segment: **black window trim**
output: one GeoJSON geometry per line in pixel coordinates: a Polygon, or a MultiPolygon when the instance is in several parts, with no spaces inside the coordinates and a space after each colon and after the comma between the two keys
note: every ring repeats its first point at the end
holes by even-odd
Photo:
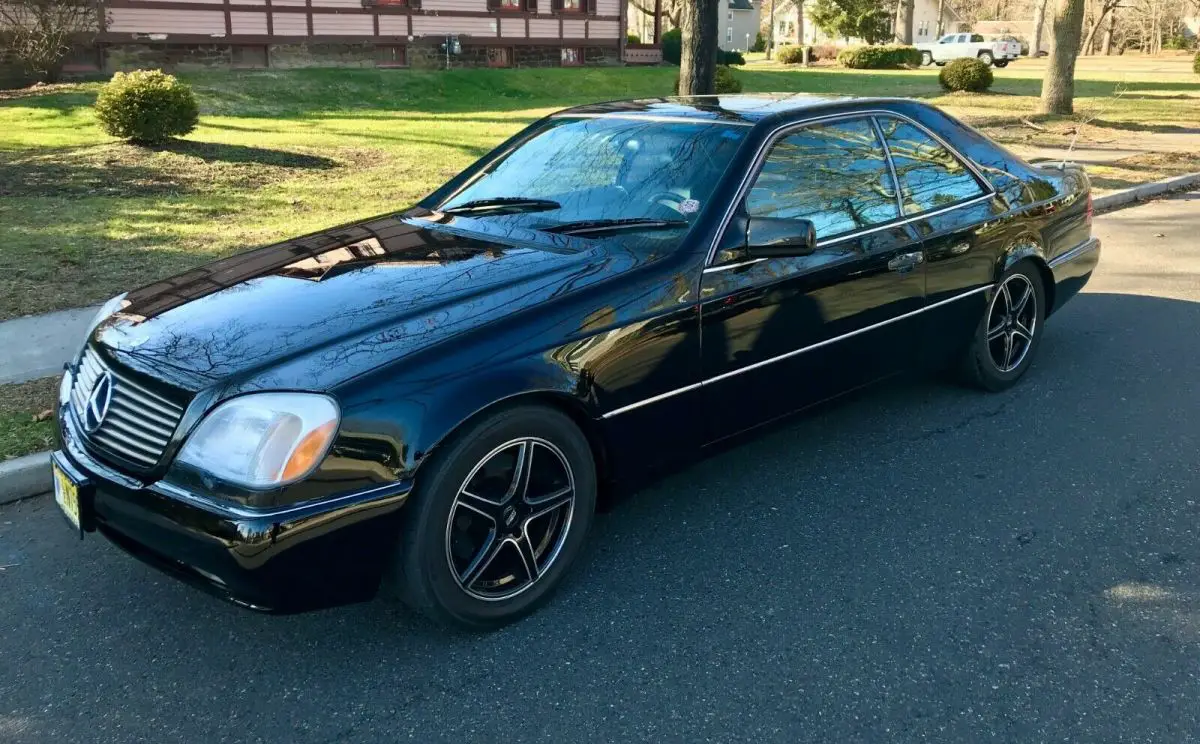
{"type": "MultiPolygon", "coordinates": [[[[937,209],[906,216],[900,204],[899,184],[893,170],[893,182],[896,188],[900,218],[856,231],[818,240],[817,247],[856,238],[928,218],[988,199],[995,199],[997,192],[989,181],[983,177],[974,164],[943,138],[906,114],[883,109],[866,110],[833,114],[782,124],[770,132],[756,152],[752,166],[748,169],[734,197],[730,202],[708,249],[703,269],[705,273],[722,271],[758,262],[765,259],[749,259],[714,266],[719,245],[736,211],[743,203],[751,185],[761,171],[768,153],[779,140],[798,130],[816,125],[843,120],[869,118],[878,135],[883,139],[875,118],[879,116],[892,117],[913,125],[936,141],[967,167],[984,190],[983,194],[937,209]]],[[[890,151],[883,140],[890,166],[890,151]]]]}

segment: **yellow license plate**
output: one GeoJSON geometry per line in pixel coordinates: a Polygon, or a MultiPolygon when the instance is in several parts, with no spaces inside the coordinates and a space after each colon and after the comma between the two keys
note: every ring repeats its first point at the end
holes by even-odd
{"type": "Polygon", "coordinates": [[[80,511],[78,489],[77,485],[55,464],[51,467],[53,471],[55,500],[69,520],[77,529],[80,525],[80,511]]]}

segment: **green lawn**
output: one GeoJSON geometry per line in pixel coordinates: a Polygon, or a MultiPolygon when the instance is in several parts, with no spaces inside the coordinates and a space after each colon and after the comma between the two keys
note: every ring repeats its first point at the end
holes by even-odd
{"type": "MultiPolygon", "coordinates": [[[[115,293],[240,249],[410,204],[528,122],[556,108],[592,101],[669,93],[677,71],[666,68],[426,71],[396,70],[315,70],[207,73],[186,75],[201,99],[202,124],[185,142],[152,151],[116,143],[96,129],[90,109],[98,84],[70,85],[0,94],[0,318],[98,302],[115,293]]],[[[921,97],[981,125],[1002,139],[1063,141],[1063,122],[1048,122],[1053,131],[1040,134],[1013,122],[1033,109],[1041,84],[1039,63],[1029,61],[998,72],[993,94],[942,96],[933,70],[864,73],[833,68],[800,69],[758,64],[738,72],[747,90],[921,97]]],[[[1144,131],[1178,131],[1200,122],[1200,78],[1190,74],[1083,72],[1077,88],[1079,110],[1100,114],[1087,130],[1094,136],[1137,137],[1144,131]]],[[[1153,168],[1129,172],[1152,179],[1153,168]]]]}
{"type": "Polygon", "coordinates": [[[54,424],[50,414],[59,381],[59,377],[49,377],[24,383],[0,385],[0,461],[34,452],[43,451],[51,447],[54,436],[54,424]]]}

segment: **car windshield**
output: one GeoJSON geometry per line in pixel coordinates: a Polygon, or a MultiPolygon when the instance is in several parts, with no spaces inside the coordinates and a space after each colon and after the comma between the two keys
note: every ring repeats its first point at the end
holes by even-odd
{"type": "Polygon", "coordinates": [[[594,231],[598,222],[621,221],[621,229],[685,229],[704,207],[749,128],[723,122],[671,121],[611,117],[583,118],[555,118],[472,176],[467,185],[438,206],[437,210],[479,217],[528,212],[531,226],[544,229],[586,223],[594,231]]]}

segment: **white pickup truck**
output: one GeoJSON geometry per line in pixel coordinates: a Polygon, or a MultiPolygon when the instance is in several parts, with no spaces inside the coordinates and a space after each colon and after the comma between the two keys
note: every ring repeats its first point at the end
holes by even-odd
{"type": "Polygon", "coordinates": [[[921,52],[923,65],[936,64],[940,66],[958,58],[977,58],[985,63],[1000,68],[1005,67],[1011,61],[1019,58],[1021,51],[1020,42],[999,40],[993,41],[985,40],[983,35],[975,33],[955,33],[946,35],[933,43],[919,43],[915,45],[921,52]]]}

